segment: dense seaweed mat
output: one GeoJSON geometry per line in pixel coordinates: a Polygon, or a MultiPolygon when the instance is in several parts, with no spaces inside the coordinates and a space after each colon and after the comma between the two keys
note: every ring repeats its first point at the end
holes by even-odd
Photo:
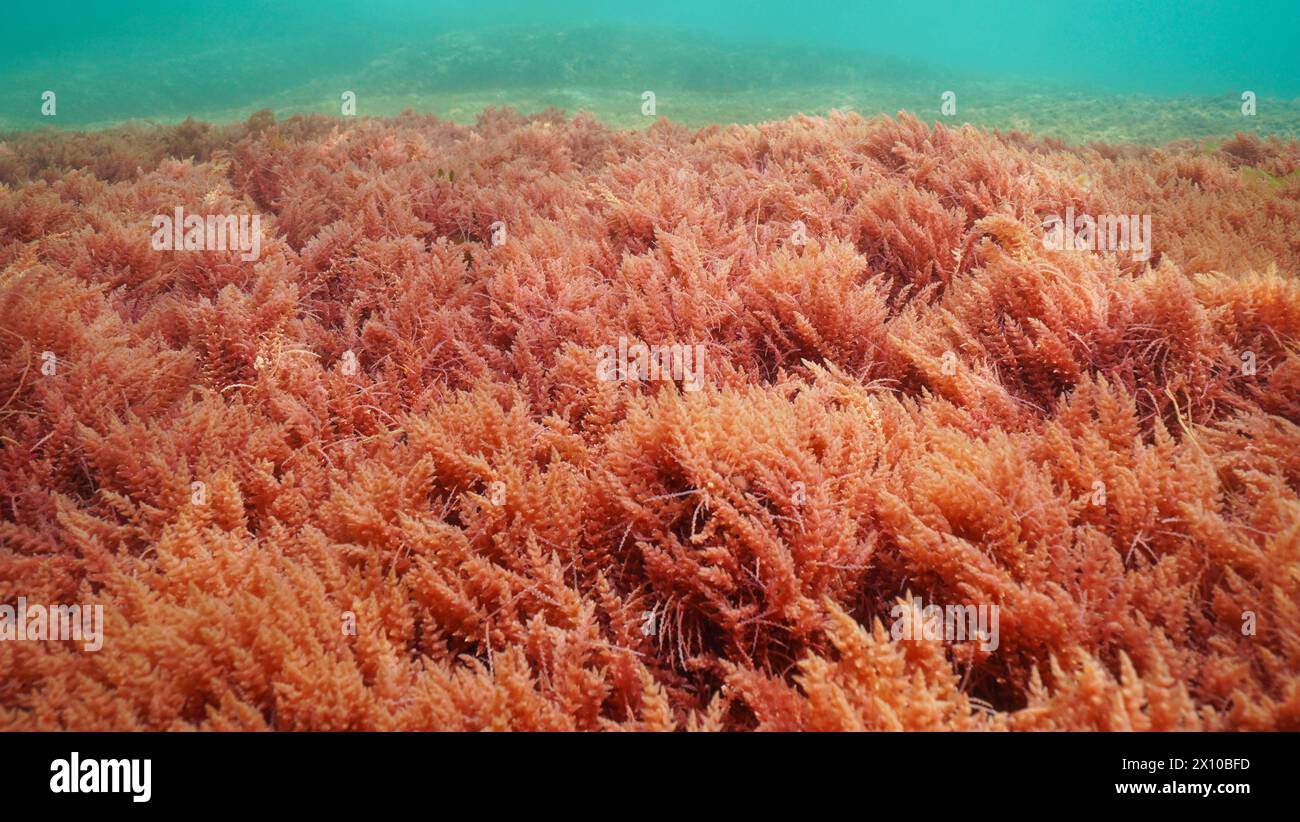
{"type": "Polygon", "coordinates": [[[1242,136],[1219,145],[1073,147],[1027,137],[849,114],[692,131],[662,121],[645,132],[613,131],[590,119],[488,110],[472,128],[418,115],[348,123],[322,118],[26,136],[0,146],[0,600],[107,603],[104,649],[92,654],[69,642],[0,642],[0,727],[92,729],[1051,729],[1300,729],[1300,144],[1242,136]],[[244,263],[237,252],[158,253],[150,247],[150,218],[182,206],[188,213],[262,214],[262,258],[244,263]],[[892,640],[889,609],[906,597],[1000,606],[1000,644],[892,640]],[[1044,249],[1040,222],[1071,207],[1085,214],[1151,214],[1152,257],[1044,249]],[[705,346],[705,386],[597,379],[596,351],[619,340],[705,346]]]}

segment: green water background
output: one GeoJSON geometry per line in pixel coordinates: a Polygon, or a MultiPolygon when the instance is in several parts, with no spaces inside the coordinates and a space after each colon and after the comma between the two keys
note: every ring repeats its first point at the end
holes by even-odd
{"type": "Polygon", "coordinates": [[[800,2],[709,0],[659,2],[499,0],[481,3],[394,0],[123,2],[52,0],[38,4],[7,1],[0,29],[0,130],[102,127],[126,121],[176,122],[189,116],[216,122],[243,120],[253,111],[339,113],[343,91],[356,93],[358,115],[390,115],[409,107],[471,122],[486,105],[590,111],[611,124],[637,127],[653,121],[642,113],[642,92],[656,94],[656,114],[691,125],[747,122],[846,107],[866,114],[911,111],[924,119],[1019,129],[1068,139],[1153,142],[1251,132],[1300,137],[1300,1],[1217,3],[1202,0],[1096,1],[1078,4],[1000,0],[981,2],[800,2]],[[956,93],[957,115],[945,117],[940,108],[944,91],[956,93]],[[57,93],[57,115],[41,116],[42,94],[57,93]],[[1243,116],[1241,94],[1257,94],[1257,115],[1243,116]]]}

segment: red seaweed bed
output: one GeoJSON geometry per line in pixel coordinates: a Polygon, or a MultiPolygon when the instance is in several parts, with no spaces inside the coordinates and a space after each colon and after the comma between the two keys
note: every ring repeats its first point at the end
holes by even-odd
{"type": "Polygon", "coordinates": [[[488,110],[472,128],[414,114],[347,123],[323,117],[11,137],[0,155],[0,602],[103,604],[103,648],[56,640],[0,642],[0,729],[1300,729],[1300,144],[1241,135],[1220,145],[1071,146],[1024,136],[844,114],[693,131],[662,121],[643,132],[611,130],[591,118],[488,110]],[[151,218],[184,212],[261,216],[260,258],[245,262],[238,251],[154,251],[151,218]],[[1151,216],[1151,256],[1044,247],[1041,222],[1065,212],[1151,216]],[[951,637],[895,639],[891,609],[907,599],[998,607],[998,647],[951,637]],[[675,380],[600,379],[599,351],[620,342],[703,347],[702,390],[675,380]]]}

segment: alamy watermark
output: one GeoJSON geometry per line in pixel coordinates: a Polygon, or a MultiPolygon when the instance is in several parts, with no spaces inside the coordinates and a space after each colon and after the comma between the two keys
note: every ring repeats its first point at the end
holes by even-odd
{"type": "Polygon", "coordinates": [[[0,604],[0,641],[21,641],[71,640],[83,642],[85,651],[96,652],[103,646],[103,605],[56,604],[52,605],[28,604],[26,597],[19,596],[16,605],[0,604]]]}
{"type": "Polygon", "coordinates": [[[80,758],[79,752],[73,751],[67,759],[56,759],[51,762],[50,792],[55,793],[125,793],[131,795],[134,803],[143,803],[151,800],[151,759],[110,759],[80,758]]]}
{"type": "Polygon", "coordinates": [[[643,380],[669,380],[681,382],[684,390],[690,392],[698,391],[703,387],[704,369],[704,346],[700,344],[690,345],[647,345],[643,343],[629,344],[627,338],[621,336],[617,346],[605,345],[597,349],[597,378],[602,381],[643,380]]]}
{"type": "Polygon", "coordinates": [[[155,215],[151,222],[154,232],[151,239],[152,248],[156,251],[215,251],[236,250],[241,252],[240,259],[246,262],[256,261],[260,256],[261,228],[259,214],[185,215],[183,209],[177,206],[173,215],[155,215]]]}
{"type": "Polygon", "coordinates": [[[987,652],[994,652],[999,645],[999,609],[997,605],[953,605],[941,606],[934,604],[925,605],[920,598],[912,598],[909,603],[897,603],[891,610],[891,636],[896,641],[910,640],[979,641],[981,649],[987,652]]]}
{"type": "Polygon", "coordinates": [[[1075,215],[1074,207],[1070,206],[1066,210],[1064,220],[1058,215],[1051,215],[1041,223],[1044,229],[1043,244],[1046,249],[1052,250],[1109,251],[1113,252],[1130,251],[1134,261],[1149,260],[1151,252],[1151,215],[1100,215],[1096,217],[1086,214],[1075,215]]]}

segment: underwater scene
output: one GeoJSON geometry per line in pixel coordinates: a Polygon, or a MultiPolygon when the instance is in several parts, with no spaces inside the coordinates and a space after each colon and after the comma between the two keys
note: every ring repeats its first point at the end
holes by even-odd
{"type": "Polygon", "coordinates": [[[569,731],[1300,731],[1300,2],[732,2],[251,2],[52,2],[8,5],[0,32],[0,731],[569,731]]]}

